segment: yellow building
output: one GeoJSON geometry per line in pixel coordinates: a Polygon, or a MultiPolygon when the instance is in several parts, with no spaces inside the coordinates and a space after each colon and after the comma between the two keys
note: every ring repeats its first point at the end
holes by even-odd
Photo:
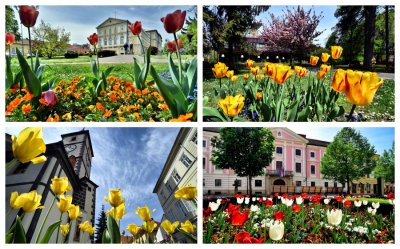
{"type": "Polygon", "coordinates": [[[375,194],[377,191],[377,186],[378,182],[376,178],[373,177],[373,175],[369,175],[362,178],[356,180],[352,182],[352,184],[350,192],[351,194],[368,195],[375,194]]]}
{"type": "MultiPolygon", "coordinates": [[[[16,42],[12,45],[11,46],[11,56],[16,56],[16,50],[18,49],[22,54],[26,56],[30,54],[29,44],[29,40],[27,39],[22,39],[19,41],[14,41],[16,42]]],[[[6,52],[7,55],[9,52],[7,47],[6,52]]]]}

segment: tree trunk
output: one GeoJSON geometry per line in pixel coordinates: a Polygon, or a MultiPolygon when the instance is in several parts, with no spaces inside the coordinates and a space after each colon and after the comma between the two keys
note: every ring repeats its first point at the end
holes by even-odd
{"type": "Polygon", "coordinates": [[[347,194],[350,194],[350,179],[351,178],[347,177],[347,194]]]}
{"type": "Polygon", "coordinates": [[[353,62],[354,58],[353,57],[353,39],[354,25],[351,25],[350,32],[350,37],[349,41],[350,45],[349,58],[349,65],[351,66],[353,62]]]}
{"type": "Polygon", "coordinates": [[[248,195],[252,196],[252,176],[250,176],[248,177],[249,181],[248,180],[249,192],[251,192],[246,194],[250,194],[248,195]]]}
{"type": "Polygon", "coordinates": [[[385,48],[386,56],[385,60],[386,64],[386,71],[389,71],[389,52],[390,54],[389,47],[389,6],[385,6],[385,48]]]}
{"type": "Polygon", "coordinates": [[[365,16],[364,35],[365,33],[364,50],[364,58],[363,67],[367,70],[371,70],[372,66],[373,51],[375,35],[375,28],[376,12],[377,6],[365,6],[364,8],[365,16]]]}

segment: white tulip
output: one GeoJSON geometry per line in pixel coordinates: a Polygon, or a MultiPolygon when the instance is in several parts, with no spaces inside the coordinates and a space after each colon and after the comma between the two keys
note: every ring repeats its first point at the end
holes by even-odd
{"type": "Polygon", "coordinates": [[[296,198],[296,203],[297,205],[301,205],[303,203],[303,199],[301,196],[296,198]]]}
{"type": "Polygon", "coordinates": [[[338,209],[334,209],[329,211],[327,211],[327,213],[328,223],[332,225],[339,225],[341,223],[342,217],[343,215],[342,210],[338,209]]]}
{"type": "Polygon", "coordinates": [[[292,206],[292,205],[294,201],[293,199],[286,199],[286,203],[285,203],[288,207],[292,206]]]}
{"type": "Polygon", "coordinates": [[[356,207],[360,207],[362,205],[362,201],[358,200],[354,200],[354,206],[356,207]]]}
{"type": "Polygon", "coordinates": [[[376,209],[378,209],[380,205],[380,203],[378,202],[375,203],[373,202],[371,203],[373,208],[376,209]]]}
{"type": "Polygon", "coordinates": [[[251,205],[250,210],[252,212],[257,212],[259,209],[260,208],[256,205],[251,205]]]}
{"type": "Polygon", "coordinates": [[[364,200],[362,201],[363,205],[368,205],[368,201],[366,200],[364,200]]]}
{"type": "Polygon", "coordinates": [[[273,201],[273,198],[268,198],[268,200],[273,201]]]}
{"type": "Polygon", "coordinates": [[[211,202],[210,201],[209,206],[213,212],[217,210],[219,208],[220,204],[217,202],[211,202]]]}
{"type": "Polygon", "coordinates": [[[256,201],[256,197],[252,197],[252,202],[255,202],[256,201]]]}
{"type": "Polygon", "coordinates": [[[368,207],[367,210],[367,212],[373,215],[377,214],[376,213],[376,209],[374,208],[368,207]]]}
{"type": "Polygon", "coordinates": [[[245,204],[249,204],[250,200],[250,198],[246,197],[245,198],[245,204]]]}
{"type": "Polygon", "coordinates": [[[222,199],[217,199],[216,203],[221,204],[222,199]]]}
{"type": "Polygon", "coordinates": [[[283,222],[279,221],[274,221],[271,225],[269,229],[269,237],[273,240],[275,241],[280,240],[283,238],[284,232],[284,226],[283,222]]]}
{"type": "Polygon", "coordinates": [[[244,198],[237,198],[237,204],[242,204],[244,202],[244,198]]]}
{"type": "Polygon", "coordinates": [[[266,201],[267,197],[263,197],[263,201],[266,201]]]}
{"type": "Polygon", "coordinates": [[[324,204],[326,204],[326,205],[330,203],[330,199],[329,198],[325,198],[324,200],[324,204]]]}

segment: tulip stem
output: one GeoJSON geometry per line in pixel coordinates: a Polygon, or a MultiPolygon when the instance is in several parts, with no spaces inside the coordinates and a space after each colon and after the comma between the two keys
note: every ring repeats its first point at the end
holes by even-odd
{"type": "Polygon", "coordinates": [[[137,35],[142,48],[143,56],[145,62],[145,55],[146,57],[144,47],[142,41],[140,37],[140,33],[139,35],[137,35]]]}
{"type": "Polygon", "coordinates": [[[56,199],[56,195],[55,194],[52,202],[48,210],[47,211],[47,212],[43,221],[40,227],[39,232],[36,238],[36,242],[34,243],[38,243],[39,239],[45,223],[52,208],[56,199]]]}
{"type": "MultiPolygon", "coordinates": [[[[60,226],[58,226],[56,238],[56,245],[58,243],[58,239],[60,230],[60,226]]],[[[60,219],[60,223],[61,225],[62,218],[62,214],[64,213],[60,212],[60,216],[59,221],[60,219]]]]}
{"type": "Polygon", "coordinates": [[[100,71],[100,67],[98,53],[97,52],[96,45],[94,48],[94,52],[96,55],[97,65],[98,71],[100,71]]]}
{"type": "Polygon", "coordinates": [[[32,50],[31,38],[30,27],[28,27],[29,44],[30,51],[28,52],[30,52],[30,56],[31,66],[32,71],[34,71],[33,63],[32,50]]]}
{"type": "Polygon", "coordinates": [[[19,164],[19,163],[18,159],[15,158],[13,159],[9,162],[6,163],[6,170],[15,166],[19,164]]]}
{"type": "Polygon", "coordinates": [[[355,110],[356,106],[354,103],[353,105],[348,117],[347,116],[347,121],[350,121],[353,114],[355,110]]]}
{"type": "Polygon", "coordinates": [[[179,65],[179,81],[181,85],[182,86],[183,86],[182,73],[182,64],[180,52],[178,42],[178,40],[175,32],[173,32],[176,45],[178,58],[179,62],[178,67],[179,65]]]}

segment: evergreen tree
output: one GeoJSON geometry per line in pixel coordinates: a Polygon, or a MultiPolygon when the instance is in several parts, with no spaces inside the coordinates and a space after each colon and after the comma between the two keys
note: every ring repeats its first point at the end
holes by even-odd
{"type": "Polygon", "coordinates": [[[273,153],[275,148],[274,143],[275,138],[270,130],[265,128],[221,128],[219,131],[219,137],[214,137],[212,140],[212,144],[213,148],[211,161],[217,168],[224,169],[233,169],[239,177],[247,177],[249,185],[250,195],[252,194],[252,181],[253,177],[259,176],[264,174],[264,170],[271,162],[273,158],[273,153]]]}
{"type": "Polygon", "coordinates": [[[102,241],[102,237],[103,233],[106,228],[107,224],[107,217],[106,213],[104,209],[104,205],[102,205],[102,208],[98,218],[97,219],[96,229],[95,234],[95,243],[101,243],[102,241]]]}
{"type": "Polygon", "coordinates": [[[375,167],[377,158],[374,146],[370,145],[368,139],[363,136],[353,128],[345,127],[335,136],[333,141],[328,146],[325,154],[321,161],[321,172],[324,176],[325,179],[330,179],[341,183],[344,186],[347,182],[347,193],[350,193],[350,186],[352,181],[365,176],[371,173],[375,167]]]}

